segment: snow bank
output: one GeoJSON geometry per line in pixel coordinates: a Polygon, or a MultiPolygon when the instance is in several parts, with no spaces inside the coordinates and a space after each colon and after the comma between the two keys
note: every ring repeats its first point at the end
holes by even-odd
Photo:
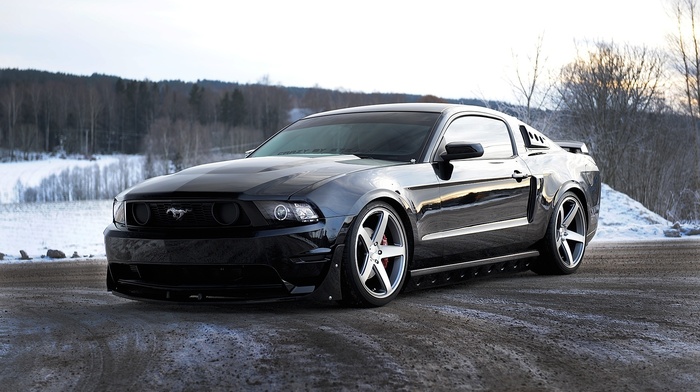
{"type": "Polygon", "coordinates": [[[598,231],[594,239],[597,242],[607,241],[612,242],[657,239],[664,239],[664,230],[670,227],[671,223],[657,214],[647,209],[640,203],[626,195],[616,191],[607,185],[603,183],[601,198],[601,206],[598,231]]]}

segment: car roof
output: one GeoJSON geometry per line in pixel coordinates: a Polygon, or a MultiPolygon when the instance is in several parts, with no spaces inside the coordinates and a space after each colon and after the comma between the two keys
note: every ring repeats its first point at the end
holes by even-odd
{"type": "Polygon", "coordinates": [[[440,113],[461,112],[465,111],[504,116],[508,115],[494,110],[479,106],[458,104],[440,103],[393,103],[391,104],[382,104],[361,106],[339,109],[313,114],[306,117],[309,118],[331,115],[352,113],[375,112],[384,112],[388,111],[397,112],[425,112],[440,113]]]}

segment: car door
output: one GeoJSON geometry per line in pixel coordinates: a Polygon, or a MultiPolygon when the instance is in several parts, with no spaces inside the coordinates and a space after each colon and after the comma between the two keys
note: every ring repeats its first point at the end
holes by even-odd
{"type": "Polygon", "coordinates": [[[447,260],[462,260],[496,256],[517,250],[522,240],[527,242],[528,208],[531,173],[522,159],[517,156],[510,130],[506,122],[499,118],[482,115],[464,115],[451,120],[444,134],[438,152],[444,151],[447,143],[480,144],[483,149],[483,155],[479,157],[452,160],[437,164],[443,166],[439,176],[440,208],[440,231],[423,239],[429,241],[438,241],[447,260]]]}

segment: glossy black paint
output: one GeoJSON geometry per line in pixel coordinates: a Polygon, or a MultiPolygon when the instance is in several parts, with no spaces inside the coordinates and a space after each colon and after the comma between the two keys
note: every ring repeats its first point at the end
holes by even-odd
{"type": "Polygon", "coordinates": [[[218,228],[157,230],[112,223],[104,231],[108,263],[107,288],[117,294],[132,298],[164,300],[266,300],[306,297],[337,300],[342,296],[339,281],[346,233],[359,211],[373,200],[383,200],[399,211],[408,235],[412,257],[409,264],[409,289],[453,281],[452,269],[464,278],[466,269],[488,265],[500,265],[515,269],[527,269],[527,264],[518,260],[535,254],[558,196],[571,189],[585,202],[589,242],[596,232],[600,200],[600,175],[591,156],[566,151],[516,119],[484,108],[460,105],[426,104],[396,104],[346,109],[309,116],[327,122],[338,114],[394,112],[397,116],[409,112],[435,113],[437,119],[419,155],[412,161],[365,159],[352,155],[252,157],[191,168],[176,174],[151,179],[117,195],[116,202],[160,202],[180,206],[187,201],[212,200],[234,202],[248,219],[246,224],[218,228]],[[443,133],[450,123],[461,116],[481,116],[500,120],[508,125],[514,155],[503,159],[478,158],[445,160],[443,133]],[[320,215],[318,222],[287,224],[265,221],[254,202],[263,200],[301,202],[310,204],[320,215]],[[435,268],[442,269],[434,275],[445,279],[425,278],[435,268]]]}

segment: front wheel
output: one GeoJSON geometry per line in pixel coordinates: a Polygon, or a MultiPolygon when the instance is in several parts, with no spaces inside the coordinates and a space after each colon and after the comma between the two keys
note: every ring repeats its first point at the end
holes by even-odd
{"type": "Polygon", "coordinates": [[[343,277],[342,282],[344,303],[356,306],[382,306],[390,302],[398,295],[406,278],[409,255],[406,232],[398,215],[390,205],[382,202],[373,202],[366,206],[356,217],[346,241],[346,252],[343,262],[343,277]]]}
{"type": "Polygon", "coordinates": [[[554,213],[551,218],[540,250],[542,254],[531,269],[538,274],[570,274],[575,272],[579,267],[585,251],[587,233],[585,211],[580,199],[573,192],[566,192],[556,205],[554,213]]]}

